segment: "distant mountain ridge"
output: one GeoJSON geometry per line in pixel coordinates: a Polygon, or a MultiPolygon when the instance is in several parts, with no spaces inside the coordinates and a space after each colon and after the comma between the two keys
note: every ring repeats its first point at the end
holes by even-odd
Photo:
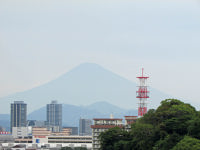
{"type": "MultiPolygon", "coordinates": [[[[96,103],[86,106],[78,106],[67,104],[63,104],[62,107],[62,114],[63,126],[74,126],[78,127],[79,123],[79,119],[82,118],[90,119],[97,118],[109,118],[110,116],[110,114],[112,114],[117,118],[124,118],[125,115],[137,115],[137,110],[126,110],[111,104],[107,102],[96,102],[96,103]]],[[[46,108],[45,106],[36,110],[29,114],[28,115],[28,120],[41,120],[45,121],[46,119],[46,108]]],[[[10,115],[8,114],[0,114],[0,126],[2,126],[9,130],[10,122],[10,115]]]]}
{"type": "MultiPolygon", "coordinates": [[[[0,113],[9,113],[10,103],[17,100],[23,100],[28,106],[28,112],[31,112],[51,102],[51,100],[58,100],[59,103],[75,105],[88,105],[94,103],[98,101],[105,101],[120,107],[130,109],[137,109],[137,101],[135,92],[136,90],[136,83],[126,79],[104,68],[99,65],[91,63],[85,63],[76,67],[70,71],[61,76],[56,79],[45,84],[26,91],[14,94],[0,99],[1,106],[0,113]]],[[[149,108],[156,108],[159,104],[162,99],[169,98],[169,96],[159,91],[154,89],[150,89],[151,93],[150,98],[149,108]]]]}
{"type": "MultiPolygon", "coordinates": [[[[66,126],[78,126],[78,122],[80,118],[92,119],[95,118],[109,118],[111,114],[118,118],[122,118],[126,115],[137,115],[137,110],[131,109],[133,110],[126,110],[111,104],[107,102],[96,102],[96,103],[86,106],[78,106],[67,104],[63,104],[62,108],[63,110],[63,125],[66,126]]],[[[46,120],[46,107],[43,107],[33,112],[28,115],[28,119],[33,120],[46,120]]]]}
{"type": "Polygon", "coordinates": [[[6,129],[6,131],[9,131],[10,129],[10,115],[8,114],[0,114],[0,126],[6,129]]]}
{"type": "MultiPolygon", "coordinates": [[[[79,119],[82,118],[90,119],[97,118],[109,118],[112,113],[116,118],[124,118],[125,115],[137,115],[137,111],[136,109],[128,110],[118,107],[107,102],[96,102],[96,103],[86,106],[78,106],[66,104],[63,104],[63,126],[78,126],[79,124],[79,119]],[[96,106],[98,107],[93,107],[96,106]]],[[[33,120],[46,120],[46,107],[43,107],[33,112],[28,115],[28,119],[33,120]]]]}
{"type": "Polygon", "coordinates": [[[90,110],[94,110],[100,113],[105,114],[111,113],[113,114],[117,114],[122,112],[126,112],[128,110],[124,109],[123,109],[119,107],[112,105],[110,103],[103,101],[99,102],[97,102],[85,107],[86,108],[90,110]]]}

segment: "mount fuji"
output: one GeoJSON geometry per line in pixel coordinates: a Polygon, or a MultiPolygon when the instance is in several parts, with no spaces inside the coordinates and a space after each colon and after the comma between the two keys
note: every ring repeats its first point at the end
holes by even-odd
{"type": "MultiPolygon", "coordinates": [[[[29,113],[40,108],[45,106],[53,100],[56,100],[60,103],[80,106],[84,106],[92,104],[97,102],[102,101],[108,102],[117,106],[124,109],[136,109],[137,105],[136,92],[135,94],[137,84],[127,79],[104,68],[99,65],[92,63],[85,63],[78,66],[54,80],[29,90],[13,94],[6,97],[0,98],[0,113],[2,114],[9,113],[10,109],[10,103],[14,101],[22,100],[27,104],[27,108],[29,113]]],[[[169,97],[168,95],[150,87],[151,94],[148,108],[155,108],[159,105],[160,101],[169,97]]]]}

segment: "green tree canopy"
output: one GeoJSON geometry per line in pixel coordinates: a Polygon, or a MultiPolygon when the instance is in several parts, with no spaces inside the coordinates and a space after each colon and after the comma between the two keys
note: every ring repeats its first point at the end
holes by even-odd
{"type": "Polygon", "coordinates": [[[180,142],[176,144],[172,150],[200,150],[200,140],[198,140],[198,139],[187,136],[185,136],[180,142]]]}
{"type": "MultiPolygon", "coordinates": [[[[200,114],[195,108],[188,104],[184,103],[179,100],[173,99],[167,99],[162,101],[160,106],[156,110],[150,109],[147,114],[137,120],[132,126],[130,133],[124,131],[123,129],[117,128],[110,129],[100,135],[101,144],[102,150],[119,150],[117,149],[124,150],[168,150],[176,147],[179,142],[183,141],[188,140],[188,136],[190,136],[197,140],[200,139],[200,114]]],[[[195,145],[198,146],[198,144],[195,145]]]]}
{"type": "Polygon", "coordinates": [[[112,128],[105,132],[102,132],[99,137],[100,139],[101,145],[101,149],[104,150],[114,150],[116,149],[116,145],[114,149],[114,146],[115,144],[121,140],[121,141],[125,141],[127,140],[129,141],[131,139],[130,134],[126,131],[118,127],[113,127],[115,128],[112,128]]]}

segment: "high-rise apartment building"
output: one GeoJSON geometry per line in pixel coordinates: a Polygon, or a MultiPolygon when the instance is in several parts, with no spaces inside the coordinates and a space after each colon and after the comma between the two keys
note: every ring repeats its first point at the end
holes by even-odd
{"type": "Polygon", "coordinates": [[[59,130],[59,132],[62,128],[62,104],[58,104],[57,101],[52,101],[51,104],[47,104],[47,114],[46,112],[47,116],[47,122],[46,120],[47,125],[53,128],[54,129],[52,130],[57,129],[54,131],[59,130]]]}
{"type": "Polygon", "coordinates": [[[27,104],[26,104],[22,101],[14,101],[14,103],[11,103],[11,119],[10,124],[11,122],[10,128],[11,126],[11,130],[12,132],[12,127],[25,127],[27,122],[27,104]]]}
{"type": "Polygon", "coordinates": [[[84,119],[80,118],[79,123],[79,135],[83,136],[88,135],[92,135],[92,131],[91,127],[92,123],[92,120],[88,119],[84,119]]]}

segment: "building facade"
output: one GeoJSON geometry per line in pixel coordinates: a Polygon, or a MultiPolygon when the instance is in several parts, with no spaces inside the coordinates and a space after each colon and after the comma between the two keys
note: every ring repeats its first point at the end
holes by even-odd
{"type": "Polygon", "coordinates": [[[67,128],[71,129],[71,135],[78,135],[78,127],[71,127],[67,126],[69,127],[65,127],[63,128],[67,128]]]}
{"type": "Polygon", "coordinates": [[[11,118],[10,124],[11,122],[10,127],[12,133],[12,127],[25,127],[27,122],[27,104],[26,104],[22,101],[14,101],[14,103],[11,103],[11,110],[10,114],[11,118]]]}
{"type": "Polygon", "coordinates": [[[136,116],[125,116],[125,129],[128,131],[132,130],[131,129],[131,124],[135,123],[138,117],[136,116]]]}
{"type": "Polygon", "coordinates": [[[32,136],[32,127],[28,126],[30,127],[13,127],[12,130],[12,136],[15,138],[23,138],[32,136]]]}
{"type": "Polygon", "coordinates": [[[88,119],[84,119],[80,118],[79,123],[79,135],[82,136],[88,135],[92,135],[92,131],[91,127],[92,123],[92,120],[88,119]]]}
{"type": "Polygon", "coordinates": [[[94,121],[94,125],[91,126],[92,130],[92,149],[95,150],[99,150],[100,148],[100,142],[98,138],[98,137],[100,134],[100,133],[105,131],[109,129],[117,126],[121,128],[123,128],[123,125],[122,120],[124,119],[110,118],[112,119],[103,118],[105,119],[100,118],[98,119],[97,118],[93,119],[94,121]]]}
{"type": "Polygon", "coordinates": [[[59,131],[62,130],[62,104],[58,104],[57,101],[52,101],[51,104],[47,104],[46,111],[47,111],[46,115],[47,113],[47,118],[46,125],[50,127],[54,130],[55,128],[55,131],[59,131]]]}

